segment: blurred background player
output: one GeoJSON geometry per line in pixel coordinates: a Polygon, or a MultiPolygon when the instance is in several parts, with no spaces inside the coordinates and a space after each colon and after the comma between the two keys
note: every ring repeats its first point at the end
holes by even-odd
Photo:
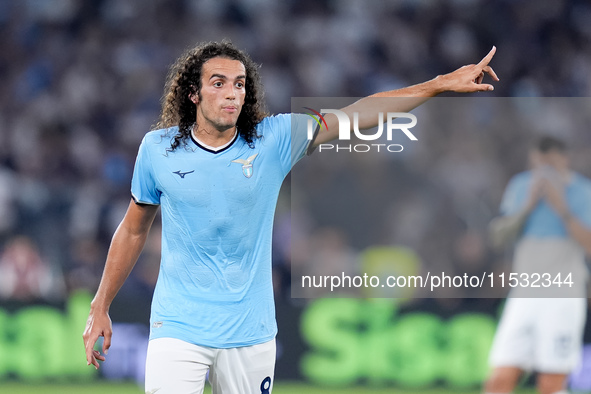
{"type": "MultiPolygon", "coordinates": [[[[326,115],[327,127],[320,130],[313,142],[307,139],[307,115],[286,114],[266,117],[258,68],[246,54],[225,41],[204,44],[188,51],[179,58],[169,73],[158,130],[147,133],[140,147],[132,181],[132,198],[125,216],[113,237],[101,283],[93,301],[84,336],[87,362],[98,368],[98,361],[106,358],[93,348],[99,336],[104,336],[103,353],[110,347],[112,333],[109,306],[133,267],[143,247],[159,205],[162,209],[163,232],[161,268],[152,304],[150,341],[146,365],[146,392],[162,394],[202,393],[208,369],[214,393],[251,394],[271,393],[274,374],[276,324],[271,274],[271,240],[273,217],[281,184],[293,165],[303,156],[308,148],[336,138],[339,129],[336,115],[326,115]]],[[[445,91],[470,92],[493,90],[492,85],[481,83],[486,72],[498,81],[489,63],[496,52],[494,47],[480,63],[469,65],[421,84],[373,95],[342,109],[350,118],[355,111],[360,114],[359,128],[376,127],[378,112],[402,112],[411,110],[429,98],[445,91]],[[399,97],[395,102],[375,98],[399,97]]]]}
{"type": "Polygon", "coordinates": [[[510,181],[504,194],[501,206],[501,216],[491,223],[493,242],[498,246],[506,245],[518,237],[511,273],[527,273],[531,284],[534,275],[549,273],[538,281],[538,289],[527,286],[513,288],[505,306],[493,344],[490,356],[490,362],[494,369],[484,388],[487,393],[511,393],[525,370],[538,372],[536,384],[539,391],[543,394],[565,393],[566,376],[578,365],[582,347],[582,340],[586,314],[586,289],[587,269],[585,265],[585,254],[591,253],[591,181],[570,169],[565,144],[559,139],[547,136],[540,138],[530,153],[531,170],[515,175],[510,181]],[[554,281],[558,277],[560,281],[573,281],[573,286],[563,285],[559,289],[554,281]],[[533,290],[552,288],[553,293],[533,292],[533,290]],[[550,298],[538,298],[547,294],[557,295],[550,298]]]}

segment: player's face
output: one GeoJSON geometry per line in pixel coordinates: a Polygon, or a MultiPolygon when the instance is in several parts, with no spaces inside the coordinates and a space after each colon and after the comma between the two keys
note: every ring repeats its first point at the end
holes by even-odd
{"type": "Polygon", "coordinates": [[[244,65],[239,61],[226,58],[217,57],[209,60],[203,64],[202,69],[201,91],[199,97],[197,95],[190,97],[197,106],[197,123],[200,128],[212,128],[221,132],[231,129],[235,127],[244,102],[246,90],[245,84],[246,78],[246,71],[244,65]]]}
{"type": "Polygon", "coordinates": [[[545,155],[547,163],[559,171],[563,171],[569,169],[569,163],[567,155],[563,152],[558,150],[551,150],[545,155]]]}

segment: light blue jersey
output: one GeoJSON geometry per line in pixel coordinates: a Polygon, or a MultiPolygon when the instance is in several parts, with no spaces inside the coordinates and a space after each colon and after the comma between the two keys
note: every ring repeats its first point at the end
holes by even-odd
{"type": "MultiPolygon", "coordinates": [[[[554,209],[542,198],[526,219],[522,235],[526,237],[543,238],[569,238],[567,230],[562,220],[554,209]]],[[[565,197],[570,213],[587,227],[591,229],[591,181],[579,174],[573,173],[570,181],[565,190],[565,197]]],[[[504,194],[501,206],[501,215],[513,215],[519,213],[525,206],[529,197],[533,178],[531,170],[516,175],[511,179],[504,194]]]]}
{"type": "Polygon", "coordinates": [[[281,184],[293,166],[304,154],[308,145],[307,134],[307,115],[284,114],[265,118],[256,128],[261,138],[255,140],[253,149],[239,136],[226,147],[215,153],[192,139],[172,152],[167,152],[172,138],[178,131],[177,127],[149,132],[142,141],[137,158],[132,183],[132,195],[137,203],[160,205],[162,214],[162,254],[160,271],[152,303],[150,339],[166,337],[179,339],[198,345],[219,348],[247,346],[266,342],[275,337],[277,331],[273,296],[271,262],[272,228],[274,214],[281,184]]]}

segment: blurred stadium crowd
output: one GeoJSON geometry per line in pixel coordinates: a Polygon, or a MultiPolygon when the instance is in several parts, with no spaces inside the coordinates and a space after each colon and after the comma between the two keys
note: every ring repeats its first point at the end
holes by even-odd
{"type": "MultiPolygon", "coordinates": [[[[157,118],[167,68],[185,48],[197,42],[227,38],[248,51],[261,68],[269,112],[289,112],[291,96],[358,97],[423,81],[481,58],[493,44],[500,48],[492,64],[501,79],[493,96],[591,96],[591,4],[581,0],[496,1],[476,0],[333,1],[217,0],[26,0],[20,1],[0,0],[0,77],[4,84],[0,92],[0,299],[60,301],[71,291],[82,288],[95,292],[110,239],[130,200],[129,185],[138,143],[157,118]]],[[[462,224],[449,228],[454,204],[473,204],[461,200],[464,187],[475,191],[492,188],[490,206],[496,205],[508,176],[524,167],[524,156],[509,157],[501,163],[495,161],[508,139],[485,140],[495,146],[475,144],[459,139],[452,142],[433,136],[429,143],[438,156],[419,155],[412,160],[425,168],[434,166],[429,183],[404,170],[408,163],[392,163],[387,171],[396,173],[398,206],[386,205],[385,212],[397,225],[379,242],[406,245],[436,256],[440,244],[420,245],[426,233],[446,234],[439,242],[454,246],[456,257],[468,263],[490,257],[483,234],[485,224],[466,225],[471,219],[459,220],[462,224]],[[433,204],[428,196],[447,188],[450,194],[460,193],[444,204],[433,204]],[[425,186],[420,196],[415,193],[417,184],[425,186]],[[421,201],[427,201],[430,210],[424,210],[421,201]]],[[[157,275],[159,259],[159,229],[156,223],[141,260],[122,291],[122,298],[147,304],[157,275]]],[[[276,289],[288,296],[290,255],[290,206],[288,193],[283,192],[278,210],[275,244],[276,289]]],[[[328,229],[320,227],[305,244],[313,252],[332,249],[355,261],[355,243],[328,229]]],[[[363,191],[372,187],[369,176],[364,187],[344,181],[341,190],[363,191]]],[[[302,168],[321,185],[324,174],[302,168]]],[[[320,218],[312,227],[331,220],[320,218]]]]}

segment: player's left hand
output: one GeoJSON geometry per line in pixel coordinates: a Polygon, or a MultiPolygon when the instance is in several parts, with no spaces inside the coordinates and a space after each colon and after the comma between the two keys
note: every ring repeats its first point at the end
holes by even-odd
{"type": "Polygon", "coordinates": [[[494,90],[494,86],[490,84],[483,84],[482,82],[485,74],[489,74],[495,82],[500,80],[494,71],[489,65],[496,51],[496,47],[494,45],[490,52],[477,64],[466,65],[450,73],[438,77],[442,85],[442,90],[447,91],[452,91],[462,93],[469,93],[473,92],[494,90]]]}
{"type": "Polygon", "coordinates": [[[548,203],[556,212],[560,217],[567,217],[569,213],[564,193],[564,186],[558,182],[552,181],[548,179],[543,179],[543,194],[545,199],[548,203]]]}
{"type": "Polygon", "coordinates": [[[525,212],[528,214],[532,211],[541,198],[543,197],[545,185],[545,179],[535,174],[530,188],[529,195],[525,208],[525,212]]]}

